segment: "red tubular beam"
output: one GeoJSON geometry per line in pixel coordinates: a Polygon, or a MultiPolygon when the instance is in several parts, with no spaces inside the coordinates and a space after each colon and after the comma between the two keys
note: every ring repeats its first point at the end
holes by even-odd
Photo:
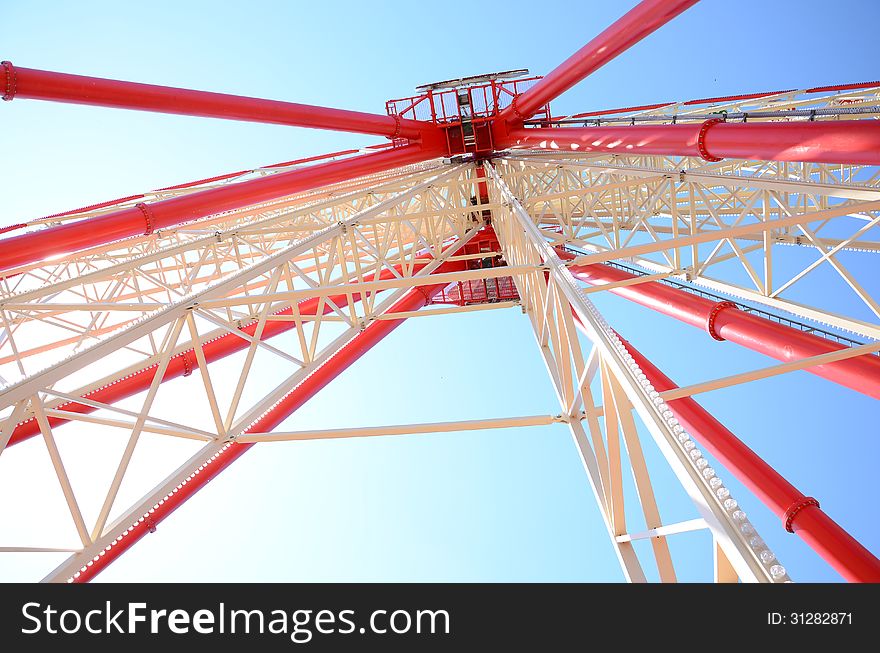
{"type": "MultiPolygon", "coordinates": [[[[85,399],[107,404],[111,404],[149,389],[159,364],[153,364],[84,395],[85,399]]],[[[250,343],[232,332],[203,343],[203,354],[208,364],[248,348],[250,343]]],[[[170,358],[162,382],[191,374],[199,365],[193,349],[189,349],[170,358]]],[[[12,446],[40,434],[40,428],[35,418],[31,417],[19,423],[13,431],[7,446],[12,446]]],[[[267,321],[262,332],[262,341],[296,328],[296,323],[288,321],[267,321]]],[[[58,406],[57,409],[80,414],[89,414],[99,409],[89,405],[75,402],[68,402],[58,406]]],[[[313,316],[317,314],[319,298],[311,298],[298,303],[300,315],[313,316]]],[[[332,301],[337,307],[342,308],[348,305],[348,295],[342,294],[327,297],[321,314],[329,314],[333,310],[328,301],[332,301]]],[[[68,423],[69,419],[50,416],[48,422],[52,428],[68,423]]],[[[254,322],[241,328],[242,333],[253,337],[258,323],[254,322]]],[[[383,270],[376,280],[385,280],[395,278],[392,270],[383,270]]],[[[280,310],[275,315],[292,315],[292,308],[280,310]]],[[[415,264],[415,271],[421,270],[427,261],[415,264]]],[[[352,301],[361,301],[359,293],[352,293],[352,301]]]]}
{"type": "MultiPolygon", "coordinates": [[[[693,399],[686,397],[667,402],[670,409],[681,424],[702,446],[779,517],[788,528],[802,539],[849,582],[880,582],[880,561],[832,519],[815,502],[806,502],[806,497],[693,399]]],[[[664,392],[678,387],[629,343],[622,339],[626,347],[657,392],[664,392]]]]}
{"type": "Polygon", "coordinates": [[[700,124],[676,125],[646,125],[581,128],[555,128],[515,129],[510,132],[507,146],[516,145],[579,152],[600,152],[655,155],[699,156],[710,162],[726,158],[805,162],[880,165],[880,121],[872,120],[800,122],[726,123],[713,119],[700,124]]]}
{"type": "MultiPolygon", "coordinates": [[[[244,433],[268,432],[272,430],[403,322],[406,318],[395,320],[376,320],[325,363],[305,379],[255,422],[246,429],[244,433]]],[[[83,561],[86,571],[80,571],[74,582],[81,583],[88,582],[140,539],[154,530],[157,525],[212,479],[251,447],[254,443],[233,443],[214,459],[206,461],[202,469],[174,492],[170,493],[158,507],[144,515],[121,540],[117,540],[96,560],[83,561]]],[[[391,307],[390,312],[406,312],[420,309],[448,284],[437,284],[413,289],[391,307]]],[[[450,262],[439,267],[438,272],[458,271],[464,269],[463,262],[450,262]]]]}
{"type": "Polygon", "coordinates": [[[68,253],[134,236],[149,234],[158,229],[169,227],[217,213],[232,210],[362,176],[426,160],[441,155],[442,151],[423,149],[417,145],[409,145],[404,147],[316,165],[156,202],[122,209],[83,221],[79,221],[0,240],[0,273],[18,266],[34,263],[51,256],[68,253]]]}
{"type": "Polygon", "coordinates": [[[2,62],[4,101],[18,98],[42,100],[233,120],[276,124],[370,134],[394,138],[418,139],[426,129],[435,129],[433,124],[390,116],[242,96],[152,85],[16,67],[9,62],[2,62]]]}
{"type": "MultiPolygon", "coordinates": [[[[846,349],[844,345],[772,321],[740,310],[734,306],[712,301],[657,282],[647,282],[639,284],[609,289],[610,292],[658,312],[707,331],[717,339],[730,341],[784,362],[797,360],[846,349]]],[[[880,400],[880,356],[866,354],[830,363],[810,367],[803,370],[880,400]]],[[[612,267],[598,264],[569,267],[574,277],[593,285],[599,285],[636,278],[630,274],[612,267]]],[[[562,258],[573,258],[568,252],[559,252],[562,258]]]]}
{"type": "Polygon", "coordinates": [[[539,109],[626,50],[695,4],[699,0],[644,0],[526,91],[517,96],[514,103],[501,112],[499,118],[515,124],[529,118],[539,109]]]}

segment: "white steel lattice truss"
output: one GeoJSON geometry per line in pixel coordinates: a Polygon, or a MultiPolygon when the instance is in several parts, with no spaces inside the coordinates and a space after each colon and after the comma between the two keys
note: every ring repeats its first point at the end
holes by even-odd
{"type": "MultiPolygon", "coordinates": [[[[604,286],[582,287],[569,271],[570,265],[625,260],[643,273],[634,283],[674,278],[872,341],[837,355],[834,360],[880,350],[880,303],[839,255],[846,250],[868,258],[880,251],[880,172],[874,167],[734,160],[711,163],[695,158],[576,153],[547,146],[545,150],[512,150],[486,163],[437,161],[414,165],[83,251],[69,257],[21,268],[0,283],[0,454],[18,424],[35,422],[69,509],[70,522],[30,538],[27,523],[9,530],[28,543],[0,542],[3,552],[69,551],[72,556],[45,579],[67,581],[88,561],[105,553],[156,506],[233,443],[451,431],[565,423],[570,430],[626,579],[643,582],[646,576],[632,542],[648,538],[661,581],[677,579],[667,539],[687,530],[709,529],[714,543],[716,580],[784,582],[789,579],[663,401],[818,365],[829,358],[783,364],[657,394],[588,296],[604,286]],[[421,314],[520,305],[530,321],[559,403],[545,415],[495,417],[476,421],[301,432],[250,432],[256,420],[372,323],[389,318],[388,311],[410,288],[511,276],[521,299],[482,307],[448,306],[421,314]],[[89,523],[68,478],[53,432],[69,419],[114,428],[128,441],[111,481],[89,523]],[[168,478],[129,506],[120,505],[119,493],[138,443],[144,434],[197,441],[202,448],[180,459],[168,478]],[[192,349],[202,382],[187,386],[209,405],[213,423],[208,429],[157,414],[153,407],[163,375],[176,356],[192,349]],[[650,434],[696,508],[693,520],[664,524],[641,441],[650,434]],[[845,315],[832,307],[791,300],[789,290],[820,270],[839,276],[864,310],[845,315]],[[507,267],[438,270],[442,264],[487,256],[463,253],[461,247],[491,220],[507,267]],[[224,379],[225,393],[206,365],[204,347],[230,334],[246,353],[237,373],[224,379]],[[155,379],[128,409],[87,397],[152,365],[155,379]],[[631,533],[624,517],[624,465],[630,466],[647,530],[631,533]],[[281,369],[287,370],[274,387],[249,393],[250,384],[281,369]],[[286,339],[262,336],[279,321],[294,325],[286,339]],[[812,262],[792,266],[788,248],[812,251],[812,262]],[[559,258],[560,244],[578,253],[572,261],[559,258]],[[66,410],[71,401],[98,409],[91,412],[66,410]],[[488,204],[480,198],[479,183],[488,187],[488,204]],[[300,312],[305,301],[316,302],[314,311],[300,312]]],[[[797,93],[713,107],[731,112],[799,105],[797,93]]],[[[880,97],[876,89],[860,90],[809,106],[876,105],[880,97]]],[[[666,114],[706,113],[706,109],[672,105],[654,111],[660,123],[666,114]]],[[[96,215],[116,207],[30,223],[35,227],[96,215]]],[[[205,189],[209,184],[162,195],[205,189]]]]}

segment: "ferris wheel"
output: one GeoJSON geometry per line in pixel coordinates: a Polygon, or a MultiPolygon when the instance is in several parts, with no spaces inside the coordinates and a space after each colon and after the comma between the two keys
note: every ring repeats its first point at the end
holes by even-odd
{"type": "Polygon", "coordinates": [[[612,548],[627,581],[678,579],[672,540],[696,531],[710,534],[713,580],[784,583],[797,576],[773,552],[724,479],[733,477],[779,518],[779,530],[799,536],[848,581],[880,581],[880,561],[823,510],[820,500],[797,488],[701,403],[701,395],[802,371],[876,400],[880,398],[880,304],[872,286],[880,240],[880,82],[855,82],[554,115],[549,103],[599,68],[695,4],[696,0],[645,0],[544,77],[520,69],[424,84],[410,97],[387,100],[385,115],[36,70],[3,61],[0,76],[3,101],[43,100],[341,131],[385,137],[386,143],[196,180],[0,228],[0,471],[19,448],[40,452],[63,499],[65,514],[46,521],[15,512],[17,542],[0,542],[0,554],[64,553],[44,581],[87,583],[246,452],[262,443],[563,425],[570,433],[612,548]],[[281,423],[410,318],[502,309],[522,311],[556,398],[544,413],[382,426],[287,431],[281,423]],[[694,337],[735,344],[764,356],[766,364],[734,374],[718,373],[694,383],[676,383],[620,333],[624,329],[593,300],[609,294],[631,302],[661,330],[672,320],[690,326],[694,337]],[[83,496],[69,479],[65,459],[98,456],[88,429],[112,432],[123,445],[107,483],[83,496]],[[169,441],[162,480],[132,495],[133,462],[146,441],[169,441]],[[663,519],[666,487],[655,482],[659,464],[689,499],[692,513],[687,519],[663,519]],[[841,310],[836,297],[799,290],[822,274],[844,284],[852,310],[841,310]]]}

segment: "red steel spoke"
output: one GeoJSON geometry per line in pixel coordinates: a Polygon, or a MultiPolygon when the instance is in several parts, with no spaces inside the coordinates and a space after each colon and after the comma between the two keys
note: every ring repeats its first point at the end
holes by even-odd
{"type": "Polygon", "coordinates": [[[10,65],[5,66],[5,87],[10,90],[3,99],[31,99],[234,120],[295,126],[370,134],[392,138],[419,139],[423,132],[437,129],[433,124],[421,121],[398,119],[391,116],[280,101],[84,76],[19,67],[10,65]]]}

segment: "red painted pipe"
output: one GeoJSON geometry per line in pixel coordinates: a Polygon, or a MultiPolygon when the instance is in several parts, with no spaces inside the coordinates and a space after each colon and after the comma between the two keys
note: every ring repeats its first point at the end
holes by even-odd
{"type": "Polygon", "coordinates": [[[91,77],[17,67],[8,62],[3,62],[4,84],[3,100],[18,98],[51,101],[243,121],[286,125],[378,135],[393,138],[418,139],[423,131],[437,128],[431,123],[402,119],[392,116],[345,110],[288,102],[91,77]]]}
{"type": "MultiPolygon", "coordinates": [[[[843,345],[729,306],[714,312],[712,331],[722,339],[730,341],[784,362],[798,360],[847,348],[843,345]]],[[[709,319],[718,303],[657,282],[647,282],[639,284],[611,289],[612,293],[701,329],[708,331],[709,319]]],[[[807,368],[803,370],[880,400],[880,357],[870,354],[807,368]]],[[[635,275],[601,264],[569,267],[575,277],[593,285],[597,285],[633,279],[635,275]]],[[[574,258],[572,254],[562,251],[559,257],[574,258]]]]}
{"type": "MultiPolygon", "coordinates": [[[[107,384],[82,396],[87,399],[106,404],[111,404],[147,390],[152,383],[158,367],[156,363],[107,384]]],[[[248,348],[250,343],[232,332],[202,343],[206,363],[211,363],[248,348]]],[[[170,358],[162,382],[188,375],[199,366],[194,350],[190,348],[170,358]]],[[[15,426],[7,446],[12,446],[40,434],[40,428],[35,417],[30,417],[15,426]]],[[[295,328],[296,324],[291,321],[266,321],[261,339],[266,340],[295,328]]],[[[60,405],[56,409],[81,414],[89,414],[99,409],[89,405],[71,401],[60,405]]],[[[311,298],[298,303],[299,314],[312,317],[317,314],[319,298],[311,298]]],[[[342,308],[348,305],[348,295],[331,295],[325,299],[342,308]]],[[[48,416],[48,423],[52,428],[68,423],[70,419],[48,416]]],[[[258,323],[256,321],[242,327],[241,333],[254,336],[258,323]]],[[[396,278],[390,269],[384,269],[376,280],[384,280],[396,278]]],[[[326,300],[321,314],[329,314],[333,309],[326,300]]],[[[281,316],[293,314],[290,307],[274,313],[281,316]]],[[[421,269],[428,263],[426,259],[424,263],[416,263],[414,267],[415,272],[421,269]]],[[[351,301],[360,301],[360,294],[354,293],[351,301]]],[[[395,266],[399,273],[400,265],[395,266]]]]}
{"type": "MultiPolygon", "coordinates": [[[[784,524],[787,520],[791,529],[849,582],[880,582],[880,561],[815,504],[803,504],[806,497],[692,398],[685,397],[667,402],[670,409],[686,431],[780,518],[784,524]],[[791,516],[791,511],[798,505],[804,505],[791,516]]],[[[664,392],[678,387],[628,342],[621,338],[626,347],[657,392],[664,392]]]]}
{"type": "Polygon", "coordinates": [[[516,98],[515,103],[501,112],[499,118],[515,125],[530,117],[539,109],[626,50],[695,4],[699,0],[644,0],[530,88],[516,98]]]}
{"type": "Polygon", "coordinates": [[[727,158],[806,162],[880,165],[880,120],[868,120],[800,122],[727,123],[710,120],[699,124],[675,125],[643,125],[576,128],[554,128],[516,129],[511,131],[506,146],[516,145],[579,152],[619,153],[637,155],[663,155],[696,156],[712,161],[727,158]]]}
{"type": "MultiPolygon", "coordinates": [[[[404,318],[395,320],[376,320],[319,368],[307,377],[254,423],[247,428],[244,433],[268,432],[272,430],[403,322],[404,318]]],[[[73,581],[79,583],[88,582],[155,527],[194,494],[251,447],[254,443],[234,443],[212,460],[206,461],[202,469],[174,492],[170,493],[162,503],[143,516],[142,521],[137,521],[123,538],[116,541],[95,560],[82,560],[85,567],[73,581]]],[[[412,289],[391,308],[390,312],[417,311],[448,284],[437,284],[412,289]]],[[[443,264],[437,271],[450,272],[464,269],[464,263],[457,261],[443,264]]]]}
{"type": "Polygon", "coordinates": [[[86,220],[74,222],[39,231],[0,240],[0,273],[19,266],[37,262],[51,256],[68,253],[134,236],[149,234],[154,230],[168,227],[214,214],[240,208],[335,183],[430,159],[443,153],[414,145],[316,165],[155,202],[122,209],[86,220]]]}

